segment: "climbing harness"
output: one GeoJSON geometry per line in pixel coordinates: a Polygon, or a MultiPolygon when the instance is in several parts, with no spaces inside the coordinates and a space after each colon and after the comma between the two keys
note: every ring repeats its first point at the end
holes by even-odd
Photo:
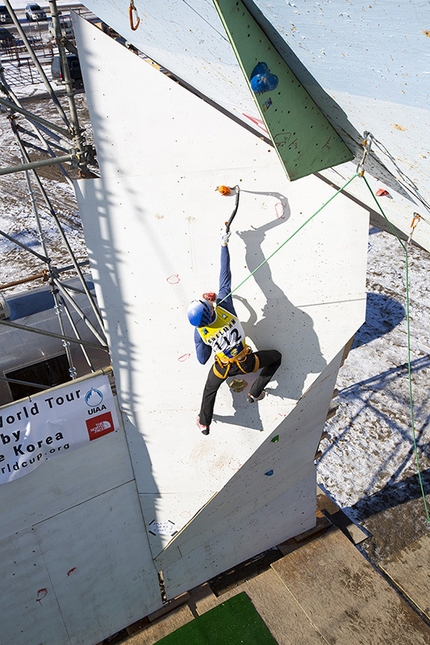
{"type": "MultiPolygon", "coordinates": [[[[236,364],[240,371],[245,374],[248,373],[240,364],[245,362],[247,358],[252,352],[252,348],[244,343],[244,349],[235,356],[230,358],[222,354],[215,354],[215,363],[213,366],[213,370],[217,378],[226,379],[230,371],[231,365],[236,364]],[[224,370],[223,374],[218,371],[217,364],[218,364],[220,368],[224,370]]],[[[258,371],[260,364],[259,357],[255,355],[255,364],[252,372],[258,371]]]]}
{"type": "Polygon", "coordinates": [[[134,3],[134,0],[130,0],[130,3],[128,11],[129,17],[130,28],[135,32],[138,28],[140,24],[140,18],[134,3]],[[135,16],[136,20],[135,22],[134,18],[135,16]]]}

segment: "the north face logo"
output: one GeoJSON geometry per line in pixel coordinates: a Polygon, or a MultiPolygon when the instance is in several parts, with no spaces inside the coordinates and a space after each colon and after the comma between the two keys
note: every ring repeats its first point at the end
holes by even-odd
{"type": "Polygon", "coordinates": [[[114,431],[114,427],[111,412],[107,412],[92,418],[86,420],[87,429],[90,441],[91,441],[109,433],[114,431]]]}

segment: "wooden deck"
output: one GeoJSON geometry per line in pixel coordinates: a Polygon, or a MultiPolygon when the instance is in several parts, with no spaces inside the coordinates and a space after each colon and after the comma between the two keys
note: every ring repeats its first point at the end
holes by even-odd
{"type": "MultiPolygon", "coordinates": [[[[164,636],[216,606],[227,599],[243,591],[247,594],[279,645],[387,645],[430,645],[430,627],[387,581],[362,555],[342,530],[333,527],[311,541],[297,542],[297,547],[282,557],[271,564],[268,569],[216,596],[208,583],[197,587],[175,601],[183,604],[160,619],[157,614],[146,619],[148,625],[138,624],[128,630],[139,630],[127,638],[117,641],[129,645],[153,645],[164,636]]],[[[399,582],[413,603],[425,611],[428,607],[430,541],[427,537],[382,567],[395,583],[399,582]]]]}
{"type": "Polygon", "coordinates": [[[430,534],[422,537],[379,564],[380,569],[390,578],[392,582],[419,610],[430,622],[430,534]]]}

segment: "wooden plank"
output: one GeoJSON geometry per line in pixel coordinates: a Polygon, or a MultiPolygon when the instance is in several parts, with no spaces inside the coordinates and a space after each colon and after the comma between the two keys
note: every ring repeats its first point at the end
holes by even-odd
{"type": "Polygon", "coordinates": [[[248,595],[256,609],[274,637],[280,645],[321,645],[326,643],[323,637],[308,619],[294,598],[276,574],[272,571],[268,570],[257,577],[247,581],[217,598],[213,601],[219,603],[243,591],[248,595]]]}
{"type": "Polygon", "coordinates": [[[335,503],[331,500],[317,487],[317,506],[320,513],[321,511],[331,524],[340,529],[354,544],[358,544],[366,539],[370,536],[369,532],[353,522],[351,520],[342,510],[337,507],[335,503]]]}
{"type": "Polygon", "coordinates": [[[367,642],[376,645],[424,645],[430,643],[430,629],[373,568],[352,544],[339,530],[333,530],[272,564],[272,568],[278,575],[305,613],[327,641],[351,645],[362,645],[367,642]]]}
{"type": "Polygon", "coordinates": [[[123,642],[127,645],[154,645],[162,638],[172,633],[195,618],[188,605],[183,605],[168,615],[146,627],[123,642]]]}
{"type": "Polygon", "coordinates": [[[426,535],[380,563],[378,565],[401,591],[416,605],[418,609],[430,619],[430,538],[426,535]]]}
{"type": "Polygon", "coordinates": [[[195,615],[196,614],[201,615],[218,604],[219,600],[212,590],[210,585],[206,582],[190,590],[189,594],[190,598],[188,604],[195,615]]]}
{"type": "MultiPolygon", "coordinates": [[[[326,645],[326,641],[305,615],[299,605],[280,579],[272,570],[267,570],[258,576],[239,585],[217,597],[212,592],[208,584],[202,585],[191,591],[188,606],[194,616],[203,614],[229,599],[242,592],[246,593],[273,636],[280,645],[326,645]]],[[[182,625],[184,620],[191,619],[186,610],[181,613],[175,612],[155,624],[145,628],[140,632],[125,641],[126,645],[151,645],[157,642],[156,638],[161,638],[182,625]]]]}

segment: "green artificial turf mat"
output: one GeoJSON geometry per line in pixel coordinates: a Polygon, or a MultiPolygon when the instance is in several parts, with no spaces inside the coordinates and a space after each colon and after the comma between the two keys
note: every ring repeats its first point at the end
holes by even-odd
{"type": "Polygon", "coordinates": [[[171,634],[158,641],[156,645],[276,645],[277,641],[273,637],[246,594],[242,592],[183,626],[171,634]]]}

